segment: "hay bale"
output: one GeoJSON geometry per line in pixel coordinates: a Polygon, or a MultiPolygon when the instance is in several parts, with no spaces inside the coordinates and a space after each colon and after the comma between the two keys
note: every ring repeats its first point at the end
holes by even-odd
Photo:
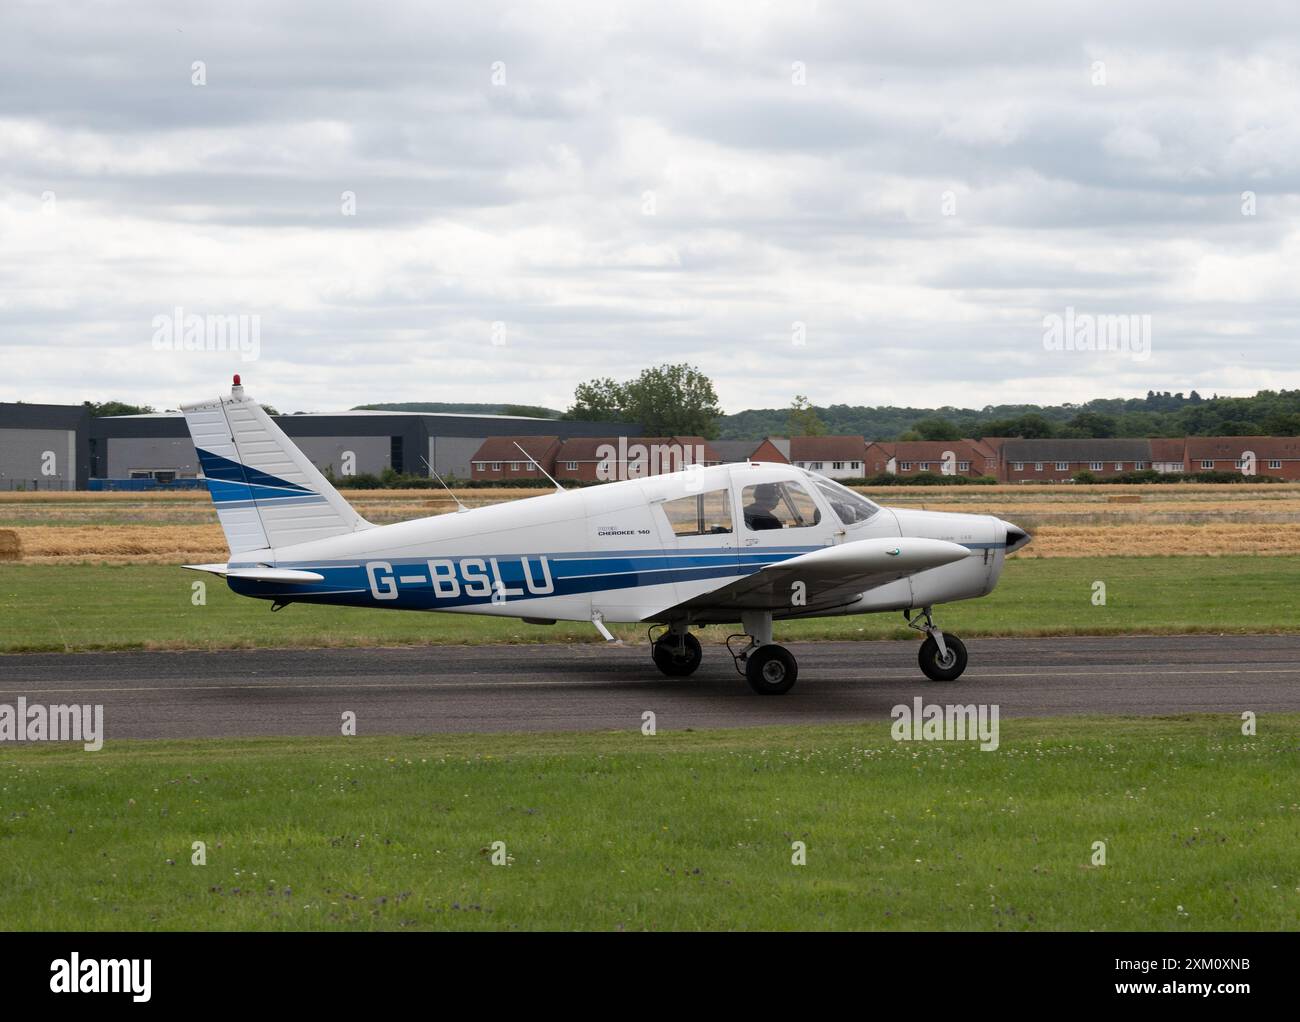
{"type": "Polygon", "coordinates": [[[0,530],[0,561],[16,561],[21,560],[21,546],[17,532],[13,530],[0,530]]]}
{"type": "Polygon", "coordinates": [[[1111,494],[1107,496],[1107,503],[1114,504],[1134,504],[1142,502],[1142,494],[1111,494]]]}

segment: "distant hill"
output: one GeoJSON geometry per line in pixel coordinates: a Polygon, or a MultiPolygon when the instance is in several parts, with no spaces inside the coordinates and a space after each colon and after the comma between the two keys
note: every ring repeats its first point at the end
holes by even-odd
{"type": "MultiPolygon", "coordinates": [[[[1193,390],[1190,394],[1149,391],[1144,399],[1095,399],[1084,404],[987,406],[981,409],[876,407],[837,405],[813,408],[829,434],[860,434],[871,440],[893,440],[912,430],[924,438],[943,439],[944,427],[955,436],[1096,437],[1180,437],[1186,435],[1300,435],[1300,390],[1290,391],[1261,391],[1249,398],[1204,398],[1193,390]]],[[[786,433],[789,408],[745,410],[719,419],[719,439],[753,439],[786,433]]]]}
{"type": "MultiPolygon", "coordinates": [[[[925,439],[993,436],[1054,437],[1179,437],[1187,435],[1300,435],[1300,390],[1261,391],[1249,398],[1203,397],[1194,390],[1188,394],[1150,391],[1144,399],[1095,399],[1085,403],[1045,406],[1022,404],[961,408],[868,407],[839,404],[813,408],[829,434],[860,434],[871,440],[895,440],[909,433],[925,439]]],[[[747,409],[718,419],[719,440],[753,439],[786,434],[790,408],[747,409]]],[[[520,415],[558,419],[562,413],[550,408],[510,404],[421,402],[362,404],[360,410],[520,415]]]]}
{"type": "Polygon", "coordinates": [[[560,418],[561,412],[557,410],[543,407],[511,404],[461,403],[433,402],[395,402],[359,405],[352,410],[366,410],[412,412],[508,415],[553,419],[560,418]]]}

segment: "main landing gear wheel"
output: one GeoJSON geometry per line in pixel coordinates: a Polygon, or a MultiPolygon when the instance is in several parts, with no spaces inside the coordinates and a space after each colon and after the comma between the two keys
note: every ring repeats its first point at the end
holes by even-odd
{"type": "Polygon", "coordinates": [[[798,674],[797,664],[794,658],[784,647],[774,644],[767,644],[758,647],[748,654],[745,663],[745,672],[748,683],[756,693],[764,695],[777,695],[787,693],[796,682],[798,674]]]}
{"type": "Polygon", "coordinates": [[[652,655],[655,663],[662,673],[670,677],[684,677],[693,674],[702,661],[702,648],[698,639],[687,631],[678,635],[666,634],[652,644],[652,655]]]}
{"type": "Polygon", "coordinates": [[[934,637],[928,635],[921,645],[918,655],[919,666],[924,674],[933,681],[948,682],[956,680],[965,670],[968,660],[967,650],[961,640],[946,631],[943,636],[947,656],[942,655],[934,637]]]}

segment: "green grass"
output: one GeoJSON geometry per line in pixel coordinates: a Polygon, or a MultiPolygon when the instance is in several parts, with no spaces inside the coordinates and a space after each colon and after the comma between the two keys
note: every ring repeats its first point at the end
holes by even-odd
{"type": "MultiPolygon", "coordinates": [[[[511,619],[295,605],[273,615],[265,602],[236,597],[219,579],[207,578],[207,606],[190,603],[195,574],[167,566],[41,565],[0,565],[0,651],[452,643],[597,641],[595,630],[585,623],[538,627],[511,619]]],[[[1145,633],[1300,631],[1300,557],[1227,556],[1223,557],[1015,559],[1007,565],[998,588],[989,597],[943,607],[942,627],[963,636],[1145,633]],[[1092,606],[1092,585],[1097,579],[1107,584],[1107,605],[1092,606]]],[[[864,639],[908,636],[899,615],[890,613],[777,624],[777,639],[864,639]]],[[[617,628],[625,637],[644,637],[643,627],[617,628]]],[[[716,628],[709,633],[716,639],[732,629],[716,628]]]]}
{"type": "Polygon", "coordinates": [[[1006,721],[994,753],[963,743],[895,743],[888,724],[643,735],[633,733],[113,743],[93,754],[66,746],[10,747],[0,753],[0,924],[6,929],[750,928],[1219,930],[1294,929],[1300,924],[1298,715],[1261,715],[1258,737],[1242,737],[1236,716],[1006,721]],[[510,864],[492,865],[488,849],[503,841],[510,864]],[[791,865],[793,841],[806,842],[807,865],[791,865]],[[190,864],[195,840],[207,843],[207,865],[190,864]],[[1107,843],[1107,865],[1091,864],[1096,841],[1107,843]]]}

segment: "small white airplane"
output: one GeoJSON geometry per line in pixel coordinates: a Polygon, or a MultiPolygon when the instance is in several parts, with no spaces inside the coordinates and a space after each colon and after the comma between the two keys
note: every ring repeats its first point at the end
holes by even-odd
{"type": "Polygon", "coordinates": [[[518,617],[533,624],[588,620],[610,642],[606,622],[647,623],[654,664],[667,676],[688,676],[701,664],[702,650],[691,626],[739,622],[742,632],[728,638],[727,650],[755,693],[787,693],[797,679],[797,663],[788,650],[772,641],[774,621],[901,610],[909,625],[926,635],[919,652],[920,669],[933,681],[955,681],[967,667],[967,650],[957,637],[933,624],[933,605],[987,595],[997,583],[1006,556],[1031,540],[1024,531],[993,516],[886,508],[820,475],[785,464],[754,463],[702,467],[565,491],[552,494],[382,526],[363,520],[242,387],[237,375],[230,396],[182,406],[230,551],[228,563],[184,566],[224,577],[237,594],[273,601],[273,610],[297,602],[518,617]]]}

